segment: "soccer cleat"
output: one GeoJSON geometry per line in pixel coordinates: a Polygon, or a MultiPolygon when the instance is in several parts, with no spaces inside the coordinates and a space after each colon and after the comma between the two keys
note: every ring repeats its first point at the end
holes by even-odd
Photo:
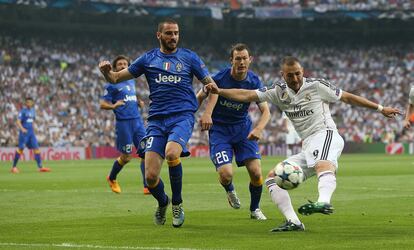
{"type": "Polygon", "coordinates": [[[237,194],[234,190],[232,191],[227,192],[227,195],[228,201],[231,207],[233,207],[235,209],[239,209],[241,206],[239,198],[238,199],[237,194]]]}
{"type": "Polygon", "coordinates": [[[314,213],[320,213],[328,215],[333,213],[334,209],[331,204],[324,202],[315,202],[309,201],[309,203],[301,206],[300,208],[299,206],[298,212],[303,215],[310,215],[314,213]]]}
{"type": "Polygon", "coordinates": [[[183,208],[182,203],[178,205],[172,205],[172,209],[173,217],[172,223],[173,227],[177,227],[175,228],[181,227],[184,222],[185,217],[183,208]]]}
{"type": "Polygon", "coordinates": [[[263,213],[260,209],[260,208],[255,209],[257,210],[251,211],[250,219],[251,217],[251,219],[260,220],[267,220],[266,216],[263,213]]]}
{"type": "Polygon", "coordinates": [[[51,172],[51,169],[49,168],[43,167],[38,168],[38,171],[41,172],[51,172]]]}
{"type": "Polygon", "coordinates": [[[150,195],[151,194],[150,190],[146,187],[144,187],[143,190],[143,194],[146,195],[150,195]]]}
{"type": "Polygon", "coordinates": [[[164,225],[166,220],[166,212],[167,208],[170,203],[170,200],[167,195],[167,205],[163,206],[164,207],[157,206],[154,216],[154,223],[157,225],[164,225]]]}
{"type": "Polygon", "coordinates": [[[305,227],[303,223],[302,223],[299,225],[295,224],[289,220],[282,225],[278,227],[271,229],[270,232],[278,232],[295,231],[304,231],[305,229],[305,227]]]}
{"type": "Polygon", "coordinates": [[[16,174],[20,173],[19,169],[16,167],[12,167],[10,171],[11,173],[16,174]]]}
{"type": "Polygon", "coordinates": [[[114,193],[119,193],[117,194],[121,193],[121,189],[117,181],[115,180],[110,180],[109,176],[107,176],[107,180],[109,185],[111,189],[114,193]]]}

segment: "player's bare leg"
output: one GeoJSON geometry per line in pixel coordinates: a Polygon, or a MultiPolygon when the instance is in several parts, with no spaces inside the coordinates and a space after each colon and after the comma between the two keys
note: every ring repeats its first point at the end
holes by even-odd
{"type": "Polygon", "coordinates": [[[250,178],[249,189],[251,197],[250,208],[251,213],[251,217],[252,219],[261,220],[266,220],[267,218],[262,212],[259,206],[263,185],[263,179],[261,171],[261,164],[259,159],[250,159],[245,161],[247,171],[248,171],[250,178]]]}
{"type": "Polygon", "coordinates": [[[303,231],[305,226],[301,222],[296,214],[292,205],[290,195],[289,197],[288,191],[281,188],[277,185],[274,179],[275,175],[272,169],[268,174],[266,180],[266,185],[269,191],[271,199],[277,206],[280,211],[284,216],[286,218],[286,222],[280,226],[275,228],[271,230],[272,232],[289,231],[303,231]]]}
{"type": "Polygon", "coordinates": [[[145,178],[149,189],[154,198],[158,201],[158,205],[155,212],[154,219],[155,224],[159,225],[163,225],[166,220],[166,212],[168,205],[170,201],[164,190],[164,185],[160,177],[160,173],[163,161],[163,159],[158,153],[151,151],[147,151],[145,154],[145,178]]]}
{"type": "Polygon", "coordinates": [[[182,166],[180,158],[181,153],[183,150],[180,144],[173,141],[169,141],[166,146],[166,158],[169,168],[169,174],[171,186],[172,194],[172,206],[173,220],[172,225],[175,227],[180,227],[184,222],[185,217],[184,212],[182,205],[182,175],[183,171],[182,170],[182,166]]]}
{"type": "Polygon", "coordinates": [[[336,169],[332,162],[328,161],[319,161],[315,166],[316,174],[318,178],[318,186],[319,196],[317,202],[313,202],[309,201],[309,203],[301,206],[298,210],[300,214],[306,215],[310,215],[314,213],[330,214],[333,213],[334,209],[331,204],[331,199],[332,195],[336,188],[336,174],[335,176],[336,169]]]}
{"type": "Polygon", "coordinates": [[[229,205],[235,209],[239,209],[241,206],[241,204],[233,185],[232,181],[233,175],[232,165],[231,163],[229,164],[225,164],[221,166],[217,169],[217,171],[219,175],[219,181],[225,190],[226,192],[229,205]]]}

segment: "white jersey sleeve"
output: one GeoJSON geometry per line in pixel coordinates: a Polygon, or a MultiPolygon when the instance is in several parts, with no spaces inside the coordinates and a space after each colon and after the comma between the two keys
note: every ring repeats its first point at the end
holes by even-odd
{"type": "Polygon", "coordinates": [[[338,102],[336,101],[340,100],[342,94],[342,90],[338,88],[334,85],[328,81],[324,79],[319,79],[319,84],[317,85],[318,93],[320,94],[321,100],[331,103],[338,102]]]}
{"type": "Polygon", "coordinates": [[[278,104],[278,98],[276,90],[276,88],[267,88],[266,87],[259,89],[255,90],[260,102],[267,102],[275,104],[278,104]]]}
{"type": "Polygon", "coordinates": [[[412,87],[409,94],[409,104],[414,104],[414,87],[412,87]]]}

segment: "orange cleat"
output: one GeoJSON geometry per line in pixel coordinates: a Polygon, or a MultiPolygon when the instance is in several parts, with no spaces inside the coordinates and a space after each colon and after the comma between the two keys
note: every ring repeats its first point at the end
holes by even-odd
{"type": "Polygon", "coordinates": [[[50,168],[42,167],[37,170],[40,172],[51,172],[51,169],[50,168]]]}
{"type": "Polygon", "coordinates": [[[108,175],[107,178],[106,178],[111,189],[114,193],[119,193],[117,194],[121,193],[121,189],[117,181],[115,180],[110,180],[108,175]]]}
{"type": "Polygon", "coordinates": [[[16,167],[12,167],[12,169],[10,171],[11,173],[16,174],[20,173],[19,169],[16,167]]]}
{"type": "Polygon", "coordinates": [[[150,195],[151,194],[150,190],[146,187],[144,187],[143,190],[143,194],[146,195],[150,195]]]}

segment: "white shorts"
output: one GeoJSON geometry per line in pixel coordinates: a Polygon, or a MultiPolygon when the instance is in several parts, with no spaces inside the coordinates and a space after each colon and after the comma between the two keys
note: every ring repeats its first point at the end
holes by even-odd
{"type": "Polygon", "coordinates": [[[287,132],[286,135],[285,140],[286,144],[290,145],[293,144],[298,144],[301,140],[301,139],[295,130],[293,129],[294,130],[289,130],[288,134],[287,132]]]}
{"type": "Polygon", "coordinates": [[[344,142],[343,138],[339,135],[337,131],[330,130],[326,130],[314,134],[305,139],[302,144],[302,152],[292,156],[285,160],[289,162],[295,163],[301,167],[304,172],[305,180],[311,176],[315,175],[315,171],[314,167],[318,161],[324,160],[332,162],[338,169],[338,159],[340,156],[344,146],[344,142]]]}

